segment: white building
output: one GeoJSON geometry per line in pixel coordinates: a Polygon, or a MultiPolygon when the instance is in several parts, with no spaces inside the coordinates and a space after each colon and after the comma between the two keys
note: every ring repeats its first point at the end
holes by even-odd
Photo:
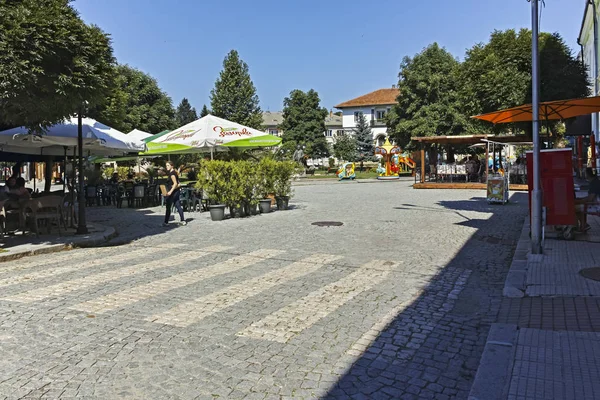
{"type": "Polygon", "coordinates": [[[393,104],[396,104],[399,91],[396,87],[377,90],[350,100],[341,103],[335,106],[342,111],[343,115],[342,122],[343,128],[345,132],[351,132],[355,129],[359,114],[362,112],[369,122],[370,121],[374,140],[376,144],[383,144],[387,135],[387,129],[385,119],[393,104]]]}
{"type": "Polygon", "coordinates": [[[283,121],[283,112],[273,112],[267,111],[262,113],[264,131],[272,135],[281,137],[284,132],[278,127],[283,121]]]}
{"type": "Polygon", "coordinates": [[[344,134],[343,122],[342,121],[342,116],[336,115],[330,112],[329,116],[326,117],[325,121],[325,125],[326,129],[325,134],[326,139],[329,145],[334,145],[336,137],[340,136],[344,134]]]}
{"type": "MultiPolygon", "coordinates": [[[[600,30],[598,24],[600,17],[599,9],[600,5],[600,0],[579,0],[580,4],[584,6],[584,10],[583,19],[578,39],[578,43],[582,47],[581,52],[582,57],[587,70],[590,83],[591,92],[593,96],[600,95],[599,89],[600,85],[597,62],[599,49],[598,44],[598,35],[600,35],[600,30]]],[[[597,144],[600,140],[599,123],[598,114],[592,114],[592,129],[595,135],[597,144]]]]}

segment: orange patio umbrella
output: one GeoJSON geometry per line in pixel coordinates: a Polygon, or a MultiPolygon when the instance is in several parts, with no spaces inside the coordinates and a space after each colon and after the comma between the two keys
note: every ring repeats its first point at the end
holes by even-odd
{"type": "MultiPolygon", "coordinates": [[[[539,106],[539,116],[540,120],[563,120],[569,118],[600,112],[600,96],[595,97],[541,102],[539,106]]],[[[483,120],[496,124],[501,123],[530,122],[533,118],[533,108],[531,104],[527,104],[519,106],[480,115],[472,116],[472,118],[483,120]]]]}

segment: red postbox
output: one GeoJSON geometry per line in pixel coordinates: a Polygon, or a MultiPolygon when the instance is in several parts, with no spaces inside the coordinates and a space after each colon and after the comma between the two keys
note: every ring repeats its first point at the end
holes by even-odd
{"type": "MultiPolygon", "coordinates": [[[[549,149],[551,150],[540,150],[540,169],[542,198],[542,203],[546,210],[546,225],[563,225],[572,226],[576,225],[576,219],[574,201],[575,197],[574,190],[572,159],[572,153],[571,149],[549,149]]],[[[531,195],[533,188],[533,156],[532,152],[527,152],[527,161],[528,183],[530,214],[531,216],[531,195]]]]}

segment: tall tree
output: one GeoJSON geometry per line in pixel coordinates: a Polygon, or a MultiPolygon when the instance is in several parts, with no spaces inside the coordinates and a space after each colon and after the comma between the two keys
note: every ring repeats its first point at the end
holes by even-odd
{"type": "MultiPolygon", "coordinates": [[[[493,32],[488,43],[479,43],[468,50],[460,72],[460,92],[465,114],[472,115],[494,111],[531,102],[531,50],[532,35],[530,30],[524,29],[518,31],[510,30],[493,32]]],[[[588,80],[583,63],[573,55],[559,34],[541,33],[539,41],[540,55],[540,100],[545,101],[584,97],[589,94],[588,80]]],[[[488,124],[473,120],[470,125],[471,131],[491,130],[504,131],[515,127],[502,124],[492,127],[488,124]]],[[[529,130],[531,124],[519,124],[517,128],[529,130]]]]}
{"type": "Polygon", "coordinates": [[[90,110],[90,116],[97,119],[106,124],[124,132],[128,132],[134,129],[139,129],[147,132],[156,133],[168,129],[176,128],[175,115],[171,100],[159,87],[156,80],[149,75],[127,65],[118,65],[117,74],[112,92],[104,105],[90,110]]]}
{"type": "Polygon", "coordinates": [[[204,117],[205,116],[211,114],[211,113],[208,109],[206,105],[207,104],[204,104],[200,114],[200,118],[204,117]]]}
{"type": "Polygon", "coordinates": [[[5,125],[19,126],[24,125],[34,130],[52,125],[76,113],[85,102],[92,106],[103,101],[114,73],[114,60],[109,37],[96,26],[88,26],[80,18],[68,0],[20,0],[16,1],[0,1],[0,118],[5,125]]]}
{"type": "Polygon", "coordinates": [[[358,117],[358,119],[355,130],[354,130],[358,155],[360,160],[365,160],[372,159],[374,155],[374,148],[372,131],[369,123],[363,113],[361,112],[358,117]]]}
{"type": "Polygon", "coordinates": [[[320,106],[320,99],[318,93],[312,89],[305,93],[305,92],[296,89],[291,92],[289,97],[284,98],[283,120],[279,127],[283,132],[282,140],[286,148],[292,148],[298,145],[306,145],[306,154],[314,158],[327,157],[330,153],[329,146],[324,135],[325,129],[325,119],[328,114],[327,109],[320,106]]]}
{"type": "Polygon", "coordinates": [[[178,127],[185,125],[198,119],[198,117],[195,108],[191,107],[191,106],[187,98],[183,98],[176,110],[175,115],[175,122],[178,127]]]}
{"type": "Polygon", "coordinates": [[[435,42],[411,58],[405,57],[401,63],[398,86],[400,93],[397,99],[398,103],[394,105],[388,116],[388,131],[397,144],[404,148],[410,148],[410,137],[417,136],[453,135],[463,132],[465,118],[460,109],[459,99],[457,95],[457,74],[460,63],[447,51],[435,42]]]}
{"type": "Polygon", "coordinates": [[[336,137],[333,147],[334,156],[338,159],[344,161],[354,161],[357,156],[357,139],[350,135],[340,135],[336,137]]]}
{"type": "Polygon", "coordinates": [[[215,87],[211,90],[211,102],[212,114],[216,116],[253,128],[259,129],[262,124],[262,113],[259,104],[259,99],[256,93],[256,89],[250,77],[248,65],[244,61],[239,58],[239,53],[235,50],[231,50],[224,60],[223,65],[223,69],[215,83],[215,87]]]}

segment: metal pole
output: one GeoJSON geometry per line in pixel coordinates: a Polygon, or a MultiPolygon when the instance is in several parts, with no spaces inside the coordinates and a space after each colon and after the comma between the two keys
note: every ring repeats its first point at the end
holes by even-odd
{"type": "Polygon", "coordinates": [[[64,146],[64,152],[63,169],[62,173],[63,187],[63,197],[66,193],[66,181],[67,177],[66,173],[67,157],[67,146],[64,146]]]}
{"type": "Polygon", "coordinates": [[[79,182],[79,191],[78,200],[79,204],[78,211],[78,225],[76,233],[79,234],[86,234],[88,233],[86,221],[85,208],[84,178],[83,151],[82,122],[82,107],[81,105],[78,114],[78,150],[79,182]]]}
{"type": "Polygon", "coordinates": [[[533,185],[531,207],[531,250],[533,254],[542,254],[542,192],[540,186],[540,149],[539,126],[539,80],[538,27],[538,0],[531,0],[532,26],[532,96],[533,120],[532,124],[533,146],[533,185]]]}

